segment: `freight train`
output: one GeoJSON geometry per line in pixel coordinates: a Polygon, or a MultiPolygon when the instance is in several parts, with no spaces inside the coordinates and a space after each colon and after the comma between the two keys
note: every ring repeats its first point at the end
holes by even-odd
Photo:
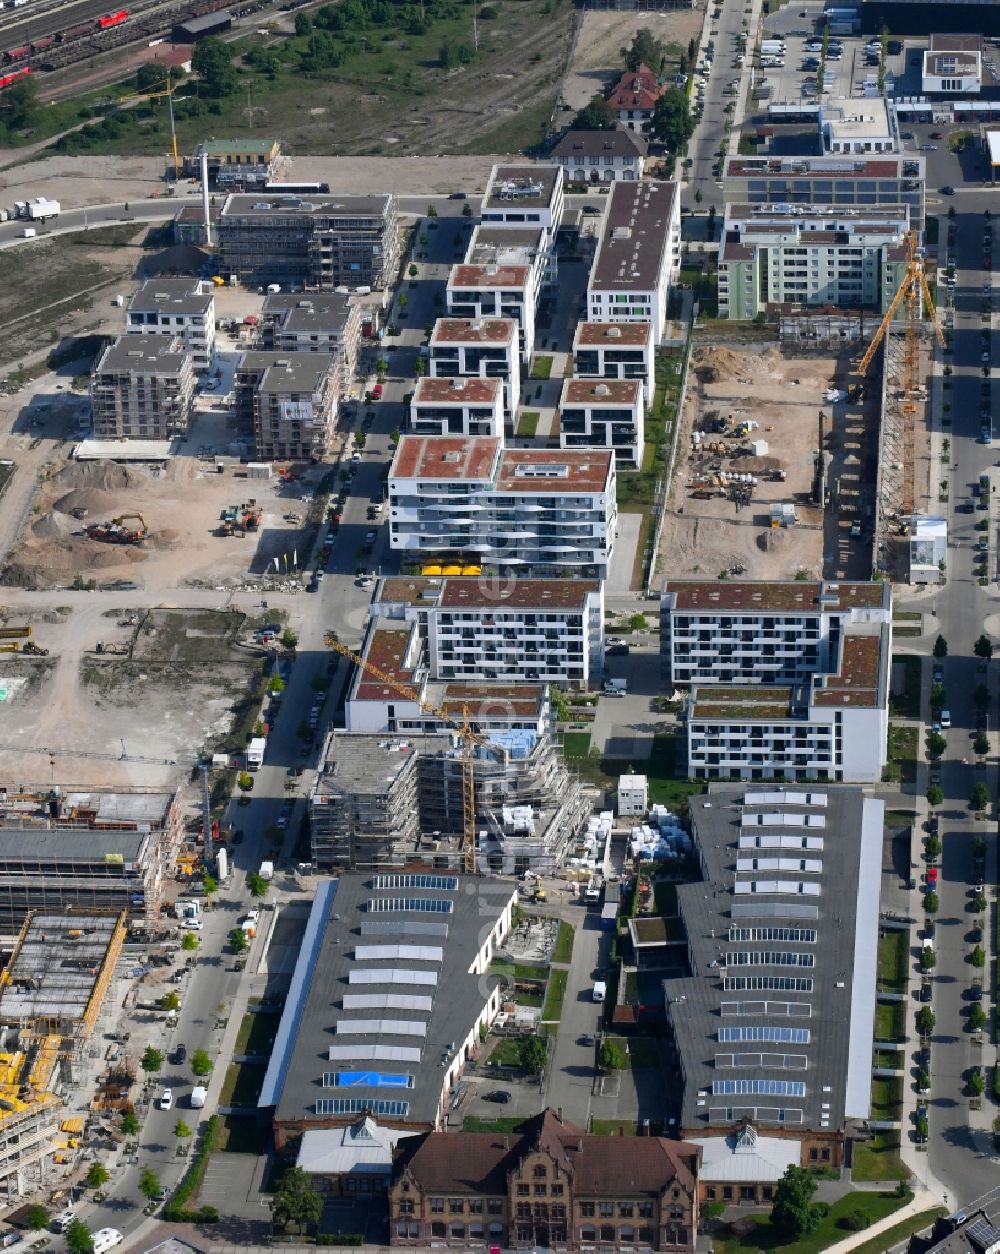
{"type": "MultiPolygon", "coordinates": [[[[68,44],[121,26],[129,21],[129,10],[121,9],[104,15],[64,31],[39,37],[30,43],[5,51],[2,56],[3,66],[14,65],[42,55],[50,51],[54,46],[68,44]]],[[[0,80],[0,88],[9,84],[4,80],[0,80]]]]}
{"type": "Polygon", "coordinates": [[[26,66],[0,76],[0,91],[10,86],[15,82],[31,73],[31,68],[26,66]]]}

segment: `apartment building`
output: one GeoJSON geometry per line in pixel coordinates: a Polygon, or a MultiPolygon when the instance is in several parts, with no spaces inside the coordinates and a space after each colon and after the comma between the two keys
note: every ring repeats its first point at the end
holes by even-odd
{"type": "Polygon", "coordinates": [[[511,318],[476,319],[440,318],[435,323],[429,344],[428,374],[431,379],[499,379],[503,386],[504,416],[513,423],[520,397],[521,359],[518,324],[511,318]]]}
{"type": "Polygon", "coordinates": [[[503,436],[504,431],[504,384],[500,378],[425,378],[418,378],[410,404],[408,430],[414,434],[435,435],[503,436]]]}
{"type": "Polygon", "coordinates": [[[884,583],[745,583],[730,585],[692,581],[669,581],[661,599],[661,658],[667,684],[689,689],[687,712],[688,766],[691,777],[878,782],[887,759],[889,661],[891,654],[891,589],[884,583]]]}
{"type": "Polygon", "coordinates": [[[184,158],[184,173],[190,177],[200,177],[202,155],[206,156],[210,188],[214,190],[224,191],[261,189],[276,177],[281,150],[280,141],[272,138],[243,137],[239,139],[227,140],[209,139],[199,145],[192,156],[184,158]]]}
{"type": "Polygon", "coordinates": [[[605,450],[504,449],[501,439],[403,436],[397,447],[389,475],[390,543],[403,557],[418,561],[446,555],[464,556],[502,574],[556,576],[567,570],[584,577],[606,579],[617,527],[616,479],[613,454],[605,450]]]}
{"type": "Polygon", "coordinates": [[[637,183],[616,181],[612,187],[588,284],[587,298],[588,320],[595,322],[642,322],[651,324],[655,344],[660,344],[666,318],[669,292],[679,270],[680,256],[680,198],[676,183],[648,181],[637,183]]]}
{"type": "Polygon", "coordinates": [[[339,399],[335,381],[335,360],[326,354],[308,353],[290,353],[282,356],[264,369],[253,392],[254,435],[257,458],[264,460],[309,459],[318,460],[327,454],[335,426],[339,399]]]}
{"type": "Polygon", "coordinates": [[[324,290],[340,286],[382,288],[392,285],[399,261],[397,200],[394,195],[353,196],[318,193],[307,197],[266,193],[228,195],[220,215],[218,230],[222,273],[238,275],[241,282],[249,286],[262,284],[303,285],[324,290]]]}
{"type": "Polygon", "coordinates": [[[180,339],[172,335],[150,334],[121,336],[102,352],[92,372],[90,387],[93,433],[96,438],[168,441],[186,436],[188,429],[195,384],[195,373],[192,358],[180,339]]]}
{"type": "Polygon", "coordinates": [[[925,212],[925,157],[916,153],[907,152],[893,154],[753,157],[731,156],[724,162],[723,193],[726,204],[773,205],[831,205],[839,211],[898,205],[908,206],[912,228],[923,231],[925,212]]]}
{"type": "Polygon", "coordinates": [[[381,580],[373,596],[371,614],[390,620],[417,622],[425,648],[429,673],[434,680],[467,683],[567,683],[584,689],[599,679],[603,668],[603,585],[595,580],[495,579],[462,577],[440,578],[402,576],[381,580]]]}
{"type": "Polygon", "coordinates": [[[643,387],[640,380],[594,380],[573,378],[565,380],[562,387],[559,414],[559,439],[561,448],[602,447],[614,451],[617,468],[641,469],[644,450],[644,404],[643,387]]]}
{"type": "Polygon", "coordinates": [[[544,267],[534,262],[514,263],[491,262],[486,264],[460,264],[452,268],[446,290],[446,306],[450,318],[471,321],[487,319],[511,319],[517,324],[520,356],[523,363],[529,362],[534,348],[536,312],[544,267]]]}
{"type": "Polygon", "coordinates": [[[260,317],[260,347],[265,350],[296,353],[315,352],[328,354],[334,357],[338,389],[343,394],[356,374],[358,352],[362,331],[362,306],[353,296],[337,292],[307,293],[270,293],[266,295],[260,317]]]}
{"type": "Polygon", "coordinates": [[[647,155],[647,143],[637,131],[619,123],[617,129],[597,131],[569,130],[552,150],[552,157],[563,167],[567,181],[575,184],[606,185],[618,180],[635,181],[641,179],[647,155]]]}
{"type": "Polygon", "coordinates": [[[816,306],[874,310],[881,314],[889,307],[903,277],[908,260],[907,235],[910,217],[906,207],[898,204],[881,209],[844,211],[830,206],[789,206],[764,208],[747,205],[727,205],[719,257],[719,316],[746,320],[779,307],[816,306]]]}
{"type": "Polygon", "coordinates": [[[593,379],[638,379],[642,382],[644,400],[648,409],[655,395],[655,353],[651,323],[645,322],[616,323],[602,322],[582,322],[577,324],[573,342],[573,372],[575,377],[593,379]]]}
{"type": "Polygon", "coordinates": [[[216,334],[213,294],[211,288],[206,290],[200,281],[179,277],[160,277],[144,281],[130,299],[126,313],[126,330],[127,334],[168,335],[180,339],[191,358],[196,373],[204,373],[212,369],[214,363],[216,334]]]}
{"type": "Polygon", "coordinates": [[[546,250],[553,247],[564,209],[564,174],[561,166],[549,164],[523,164],[519,165],[494,165],[481,204],[480,217],[484,226],[505,229],[538,229],[542,231],[546,250]]]}
{"type": "Polygon", "coordinates": [[[698,1224],[698,1146],[657,1137],[600,1138],[563,1119],[560,1112],[545,1109],[508,1135],[449,1131],[425,1133],[398,1143],[389,1187],[390,1243],[394,1248],[464,1243],[463,1248],[489,1243],[506,1250],[562,1249],[567,1251],[636,1249],[694,1251],[698,1224]]]}
{"type": "Polygon", "coordinates": [[[834,154],[900,153],[901,149],[897,120],[892,103],[886,96],[836,97],[824,100],[819,107],[819,123],[824,152],[834,154]]]}

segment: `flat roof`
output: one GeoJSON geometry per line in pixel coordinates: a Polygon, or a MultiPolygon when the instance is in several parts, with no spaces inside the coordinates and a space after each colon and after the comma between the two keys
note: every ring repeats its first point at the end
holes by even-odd
{"type": "Polygon", "coordinates": [[[266,294],[261,315],[262,322],[271,324],[284,331],[307,331],[338,335],[342,333],[350,320],[354,307],[350,296],[336,293],[320,293],[304,295],[296,293],[266,294]]]}
{"type": "Polygon", "coordinates": [[[678,612],[779,612],[802,613],[833,612],[846,609],[887,608],[891,605],[891,590],[885,582],[809,582],[733,581],[669,580],[663,585],[664,596],[671,598],[670,610],[678,612]]]}
{"type": "Polygon", "coordinates": [[[488,610],[557,608],[583,610],[589,597],[600,590],[600,581],[584,579],[571,580],[522,578],[503,581],[484,580],[474,577],[455,577],[397,576],[383,579],[375,591],[372,604],[403,604],[441,609],[481,609],[488,610]]]}
{"type": "Polygon", "coordinates": [[[493,404],[502,394],[502,380],[495,378],[430,378],[425,376],[417,380],[412,401],[412,405],[449,403],[457,405],[480,404],[493,404]]]}
{"type": "Polygon", "coordinates": [[[132,295],[128,304],[128,312],[154,311],[161,313],[184,314],[207,314],[214,306],[214,297],[211,292],[203,290],[199,280],[167,276],[162,278],[155,278],[144,281],[132,295]]]}
{"type": "Polygon", "coordinates": [[[618,180],[613,185],[588,286],[590,290],[650,290],[656,287],[670,246],[670,228],[677,192],[677,183],[664,181],[625,182],[618,180]]]}
{"type": "Polygon", "coordinates": [[[453,266],[449,280],[449,288],[465,289],[469,288],[486,289],[499,288],[524,288],[528,283],[530,271],[529,266],[522,264],[503,264],[499,263],[469,264],[464,263],[453,266]]]}
{"type": "Polygon", "coordinates": [[[929,50],[933,52],[952,51],[960,51],[970,53],[980,53],[982,49],[982,36],[975,34],[931,33],[928,39],[929,50]]]}
{"type": "Polygon", "coordinates": [[[641,380],[572,378],[564,380],[560,401],[561,409],[570,404],[596,406],[603,404],[636,407],[640,402],[642,386],[641,380]]]}
{"type": "Polygon", "coordinates": [[[943,50],[924,52],[923,75],[932,75],[974,71],[979,74],[980,68],[980,53],[955,50],[943,50]]]}
{"type": "Polygon", "coordinates": [[[545,249],[545,232],[539,227],[501,227],[488,223],[478,225],[474,231],[465,255],[464,262],[469,265],[506,264],[534,265],[545,249]]]}
{"type": "Polygon", "coordinates": [[[166,463],[182,447],[182,441],[160,441],[136,439],[132,440],[108,440],[86,439],[74,446],[72,456],[76,461],[94,461],[145,462],[166,463]]]}
{"type": "Polygon", "coordinates": [[[76,827],[40,827],[5,822],[0,828],[0,871],[31,865],[39,868],[43,874],[50,874],[49,863],[55,869],[64,864],[101,862],[106,868],[120,867],[123,873],[143,858],[152,838],[149,833],[124,830],[107,830],[76,827]]]}
{"type": "Polygon", "coordinates": [[[450,682],[441,685],[437,701],[439,708],[454,716],[461,716],[465,708],[474,709],[476,722],[483,726],[510,717],[537,719],[545,706],[547,685],[526,683],[521,684],[450,682]]]}
{"type": "Polygon", "coordinates": [[[432,349],[435,344],[471,344],[484,343],[508,344],[516,340],[518,335],[518,324],[514,319],[505,318],[457,319],[439,318],[434,325],[430,342],[432,349]]]}
{"type": "Polygon", "coordinates": [[[321,389],[325,378],[333,369],[336,359],[329,353],[299,352],[287,354],[281,359],[267,367],[259,383],[259,391],[266,393],[308,392],[313,393],[321,389]]]}
{"type": "Polygon", "coordinates": [[[890,178],[903,177],[903,166],[912,165],[922,171],[924,161],[917,153],[881,154],[877,157],[855,156],[848,154],[829,154],[807,157],[793,156],[752,158],[736,157],[727,158],[724,179],[734,177],[760,179],[793,177],[800,178],[890,178]]]}
{"type": "Polygon", "coordinates": [[[119,337],[105,349],[95,368],[96,375],[112,372],[119,373],[138,373],[161,376],[174,376],[182,372],[186,364],[190,364],[190,355],[182,346],[182,342],[173,334],[152,334],[148,335],[128,334],[119,337]]]}
{"type": "Polygon", "coordinates": [[[5,979],[0,991],[0,1022],[15,1023],[32,1019],[59,1019],[68,1022],[83,1020],[105,963],[116,958],[111,947],[117,936],[124,935],[119,915],[37,913],[30,916],[5,973],[5,979]]]}
{"type": "MultiPolygon", "coordinates": [[[[415,641],[417,628],[415,623],[380,619],[371,623],[361,651],[364,659],[400,684],[419,688],[415,668],[406,662],[415,641]]],[[[399,692],[368,671],[358,667],[350,699],[375,701],[404,699],[399,692]]]]}
{"type": "Polygon", "coordinates": [[[690,798],[692,835],[701,865],[703,880],[678,886],[678,906],[685,929],[692,973],[665,981],[664,989],[684,1075],[682,1126],[686,1134],[731,1127],[746,1116],[756,1126],[784,1125],[790,1132],[841,1131],[847,1119],[869,1116],[884,802],[867,798],[858,787],[748,785],[714,785],[706,795],[690,798]]]}
{"type": "Polygon", "coordinates": [[[605,491],[613,478],[614,456],[612,450],[595,449],[574,450],[508,449],[502,453],[495,489],[497,493],[517,495],[532,493],[543,495],[573,495],[581,492],[598,493],[605,491]]]}
{"type": "Polygon", "coordinates": [[[530,164],[500,166],[493,167],[482,203],[484,209],[541,208],[551,207],[555,197],[555,187],[561,176],[561,166],[549,164],[530,164]]]}
{"type": "Polygon", "coordinates": [[[879,635],[870,634],[860,635],[852,631],[842,637],[839,672],[824,678],[821,687],[814,687],[812,701],[815,706],[869,708],[881,705],[882,642],[879,635]]]}
{"type": "Polygon", "coordinates": [[[156,828],[163,827],[174,799],[174,793],[137,793],[72,791],[62,794],[60,814],[81,818],[85,817],[95,826],[133,826],[140,829],[147,825],[156,828]]]}
{"type": "Polygon", "coordinates": [[[197,148],[198,153],[205,152],[208,156],[255,155],[269,155],[280,146],[279,141],[273,138],[261,137],[245,137],[236,139],[221,139],[211,138],[200,143],[197,148]]]}
{"type": "Polygon", "coordinates": [[[492,481],[503,444],[500,437],[462,437],[404,434],[400,438],[390,471],[390,478],[492,481]]]}
{"type": "Polygon", "coordinates": [[[278,194],[262,191],[255,193],[233,193],[228,196],[222,210],[222,219],[231,216],[304,216],[370,218],[385,218],[396,203],[393,195],[355,195],[320,193],[304,195],[278,194]]]}
{"type": "MultiPolygon", "coordinates": [[[[336,733],[330,738],[313,793],[313,804],[322,804],[322,798],[339,797],[345,793],[382,795],[390,788],[395,779],[416,762],[418,749],[423,753],[425,736],[419,744],[403,735],[336,733]]],[[[447,747],[449,740],[444,736],[441,747],[447,747]]]]}
{"type": "Polygon", "coordinates": [[[574,336],[574,348],[596,346],[619,347],[628,347],[652,345],[652,330],[650,322],[609,323],[605,322],[582,322],[577,324],[574,336]]]}
{"type": "Polygon", "coordinates": [[[469,972],[485,940],[516,897],[516,884],[499,879],[473,878],[417,868],[378,875],[347,873],[335,881],[322,881],[315,899],[258,1104],[275,1108],[275,1122],[353,1123],[367,1110],[385,1126],[436,1125],[447,1071],[494,990],[497,979],[469,972]]]}

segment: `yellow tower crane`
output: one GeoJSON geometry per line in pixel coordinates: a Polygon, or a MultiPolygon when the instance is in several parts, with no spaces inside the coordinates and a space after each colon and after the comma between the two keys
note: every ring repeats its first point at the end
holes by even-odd
{"type": "Polygon", "coordinates": [[[468,706],[463,705],[461,719],[456,718],[445,710],[423,699],[417,689],[400,681],[396,677],[357,654],[329,635],[326,642],[330,648],[351,661],[365,672],[385,684],[398,694],[453,728],[459,736],[462,753],[463,830],[462,851],[463,872],[473,875],[477,870],[476,847],[476,803],[474,761],[474,753],[477,746],[484,749],[505,764],[507,759],[506,751],[475,730],[470,719],[468,706]]]}
{"type": "Polygon", "coordinates": [[[122,107],[162,98],[167,98],[168,105],[171,136],[172,155],[176,182],[180,180],[182,165],[179,153],[173,108],[172,98],[177,85],[172,84],[168,71],[167,88],[159,91],[145,92],[129,97],[119,102],[122,107]]]}

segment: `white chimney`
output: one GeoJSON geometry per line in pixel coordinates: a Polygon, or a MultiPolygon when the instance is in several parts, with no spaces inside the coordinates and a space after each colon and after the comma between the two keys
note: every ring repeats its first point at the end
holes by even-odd
{"type": "Polygon", "coordinates": [[[208,165],[207,150],[203,147],[200,158],[200,167],[202,202],[205,232],[205,245],[211,247],[212,241],[208,179],[208,165]]]}

